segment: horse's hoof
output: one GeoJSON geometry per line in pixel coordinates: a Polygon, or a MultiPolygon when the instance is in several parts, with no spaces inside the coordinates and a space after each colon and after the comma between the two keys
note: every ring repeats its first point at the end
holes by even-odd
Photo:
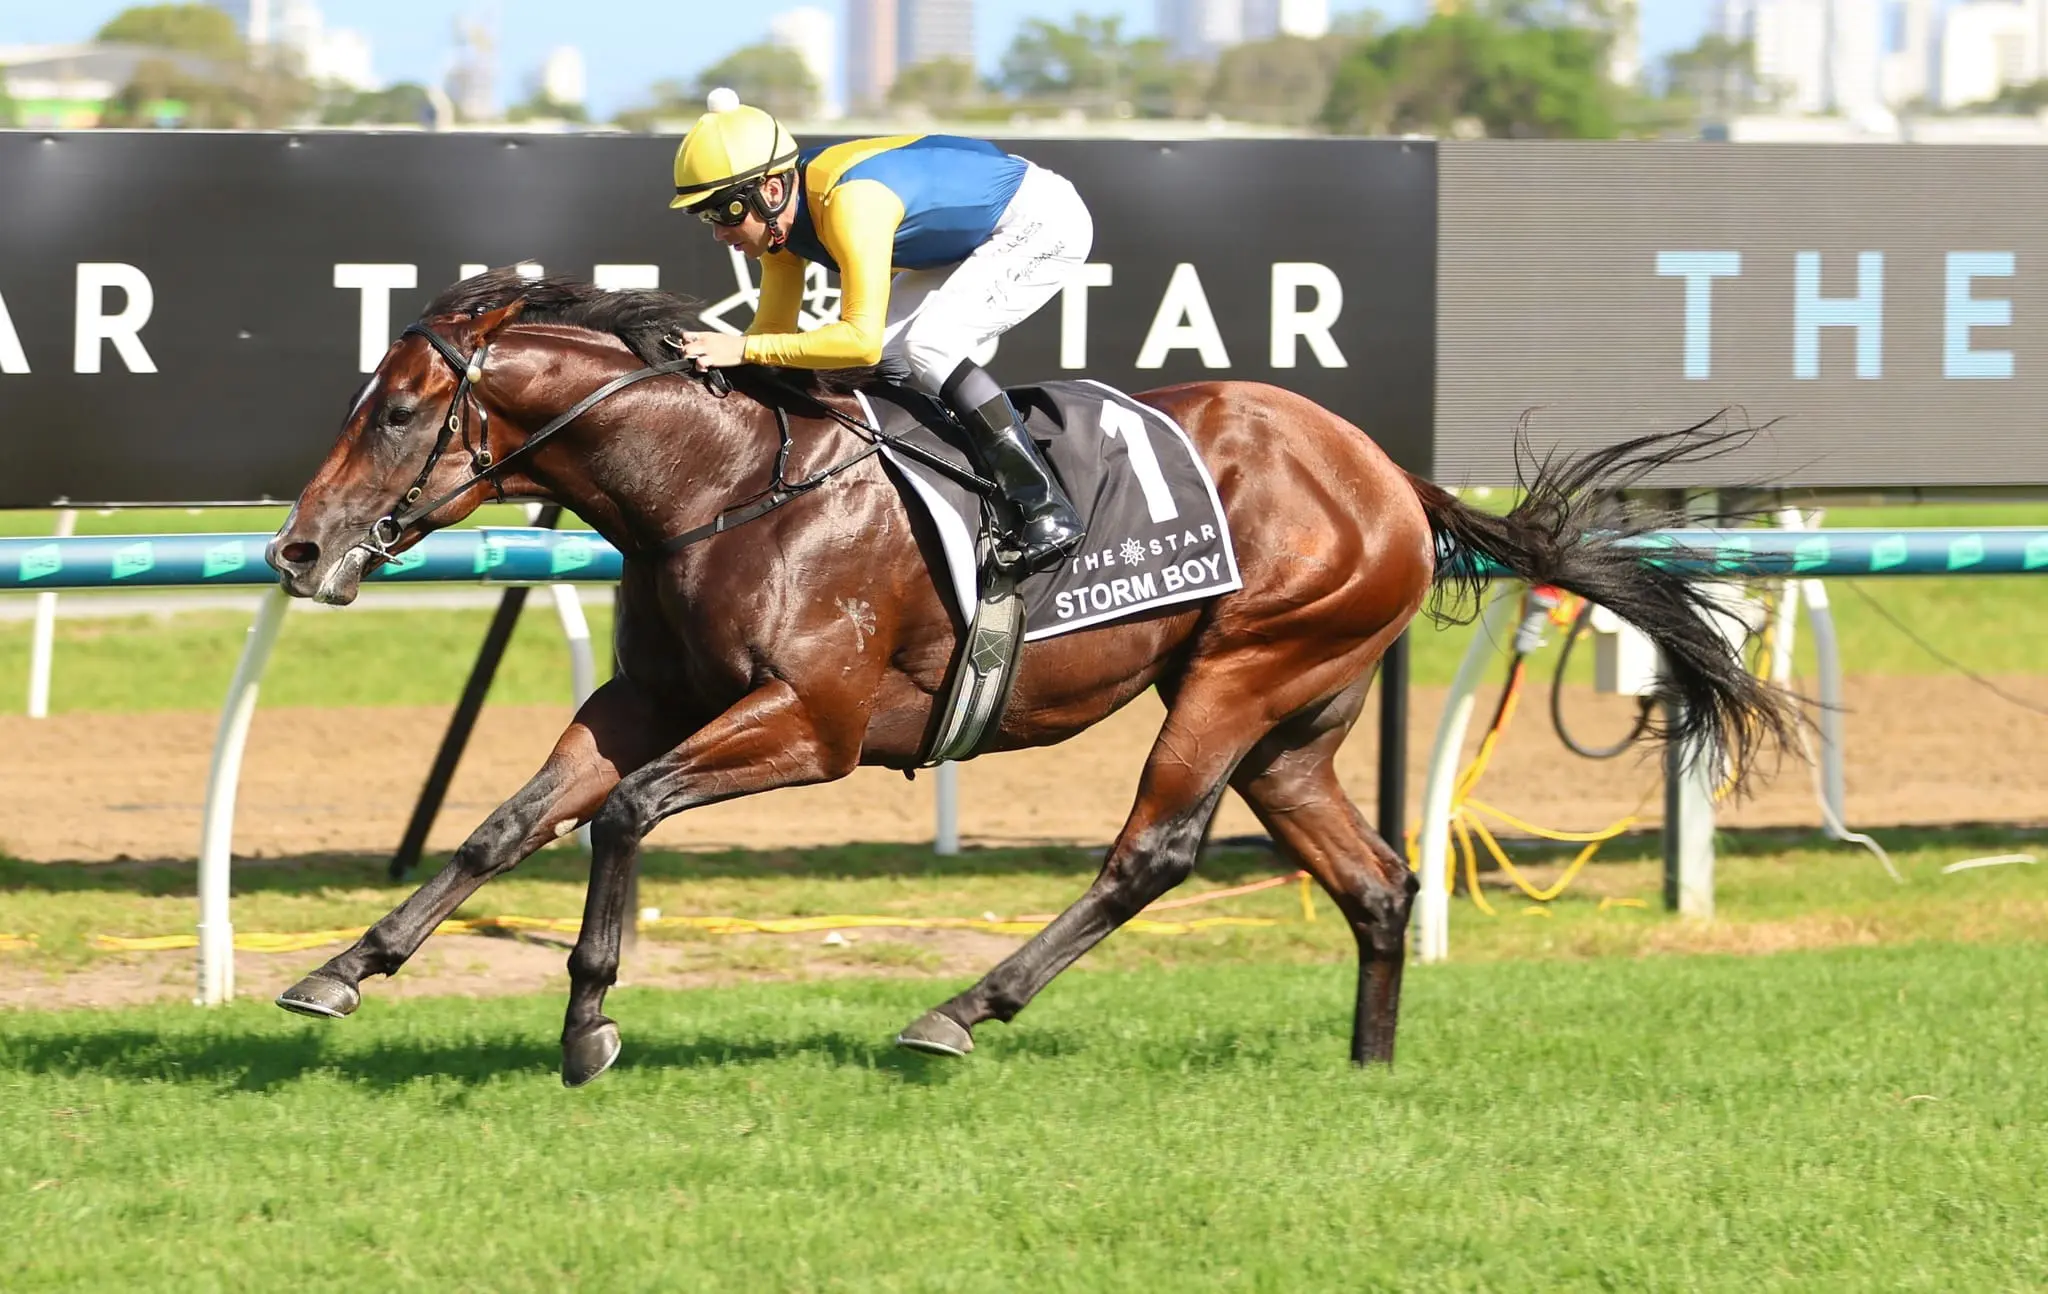
{"type": "Polygon", "coordinates": [[[562,1076],[565,1087],[574,1088],[583,1086],[606,1072],[616,1061],[622,1049],[620,1033],[615,1023],[607,1020],[598,1027],[564,1043],[562,1076]]]}
{"type": "Polygon", "coordinates": [[[895,1039],[896,1045],[930,1054],[962,1058],[973,1050],[974,1044],[969,1030],[951,1017],[934,1008],[905,1028],[895,1039]]]}
{"type": "Polygon", "coordinates": [[[360,994],[354,985],[314,972],[275,998],[276,1005],[299,1014],[324,1018],[343,1018],[353,1013],[360,1005],[360,994]]]}

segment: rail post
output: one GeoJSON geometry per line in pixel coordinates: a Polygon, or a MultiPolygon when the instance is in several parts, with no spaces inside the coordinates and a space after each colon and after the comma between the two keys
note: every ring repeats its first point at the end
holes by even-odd
{"type": "Polygon", "coordinates": [[[197,928],[200,948],[197,1004],[211,1006],[231,1000],[234,990],[233,930],[230,911],[233,822],[242,759],[263,675],[290,602],[282,586],[274,583],[263,596],[228,691],[218,728],[208,775],[198,869],[200,919],[197,928]]]}

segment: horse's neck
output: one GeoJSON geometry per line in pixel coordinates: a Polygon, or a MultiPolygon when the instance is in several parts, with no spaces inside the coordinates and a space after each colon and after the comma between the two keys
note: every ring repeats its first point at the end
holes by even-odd
{"type": "MultiPolygon", "coordinates": [[[[736,391],[721,399],[698,380],[658,376],[622,389],[557,436],[563,440],[553,455],[540,451],[548,466],[537,480],[559,501],[623,551],[642,550],[709,520],[773,468],[779,438],[772,410],[736,391]]],[[[641,367],[637,357],[628,364],[608,363],[602,371],[587,370],[561,383],[535,383],[533,407],[516,411],[528,427],[537,429],[599,385],[641,367]]],[[[583,366],[559,365],[559,353],[541,358],[544,366],[572,373],[583,366]]]]}

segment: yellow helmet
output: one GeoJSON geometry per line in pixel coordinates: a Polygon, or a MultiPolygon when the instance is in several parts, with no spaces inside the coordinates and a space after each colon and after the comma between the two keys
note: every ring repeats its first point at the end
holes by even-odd
{"type": "Polygon", "coordinates": [[[707,100],[707,110],[679,144],[674,163],[675,197],[669,207],[687,209],[720,190],[795,168],[800,153],[792,136],[767,112],[751,106],[742,106],[736,92],[722,88],[712,91],[707,100]]]}

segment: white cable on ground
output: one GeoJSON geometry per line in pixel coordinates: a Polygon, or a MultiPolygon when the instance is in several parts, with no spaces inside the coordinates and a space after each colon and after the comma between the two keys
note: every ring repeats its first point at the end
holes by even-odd
{"type": "Polygon", "coordinates": [[[2032,855],[2015,853],[1988,856],[1963,860],[1946,866],[1942,870],[1943,874],[1951,874],[1965,870],[1983,867],[2012,864],[2034,864],[2039,861],[2032,855]]]}
{"type": "Polygon", "coordinates": [[[1821,765],[1814,757],[1806,731],[1802,726],[1798,731],[1803,754],[1811,768],[1816,796],[1824,821],[1842,839],[1861,844],[1875,854],[1895,883],[1904,884],[1903,879],[1885,850],[1875,839],[1864,833],[1852,831],[1834,813],[1829,805],[1822,783],[1821,765]]]}

